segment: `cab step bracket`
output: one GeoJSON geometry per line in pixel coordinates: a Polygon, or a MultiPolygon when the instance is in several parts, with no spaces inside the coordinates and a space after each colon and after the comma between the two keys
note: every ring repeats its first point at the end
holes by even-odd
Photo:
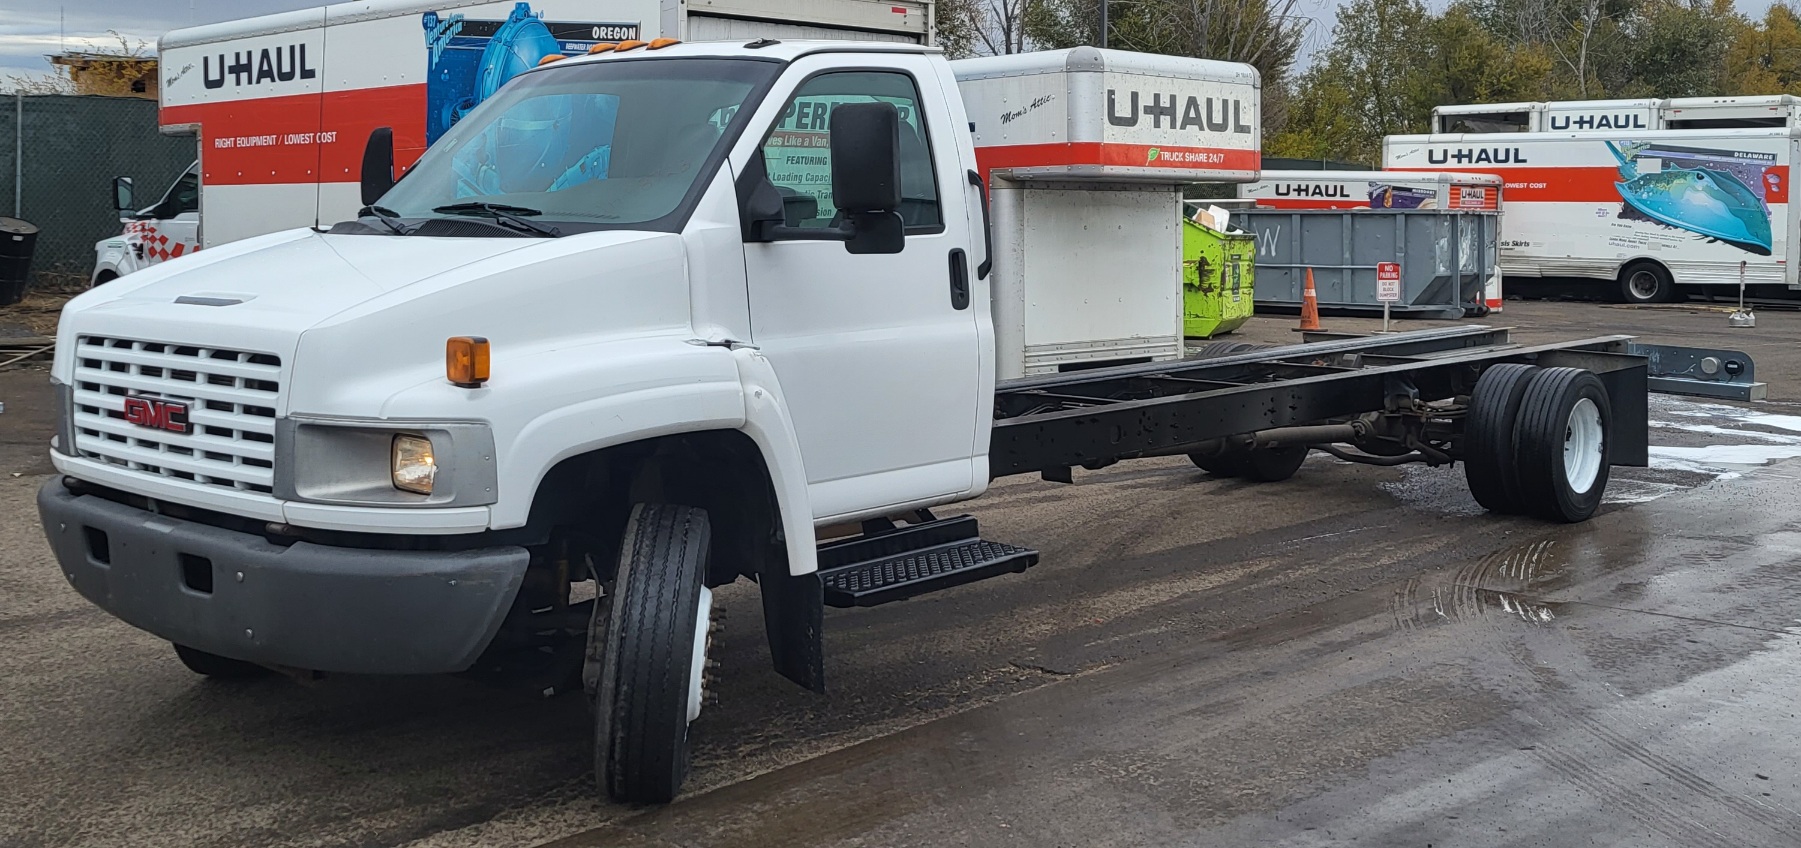
{"type": "Polygon", "coordinates": [[[819,550],[819,572],[826,606],[841,607],[874,606],[1007,573],[1020,572],[1037,563],[1039,556],[1036,550],[980,539],[976,519],[968,515],[920,523],[824,545],[819,550]]]}

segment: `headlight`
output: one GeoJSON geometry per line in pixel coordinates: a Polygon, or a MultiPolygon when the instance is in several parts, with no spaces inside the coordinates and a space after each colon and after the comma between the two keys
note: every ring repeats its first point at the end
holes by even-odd
{"type": "Polygon", "coordinates": [[[431,441],[422,435],[396,434],[392,441],[391,479],[394,487],[406,491],[428,495],[432,493],[436,470],[431,441]]]}
{"type": "Polygon", "coordinates": [[[322,504],[416,508],[481,506],[496,503],[498,489],[495,442],[490,428],[484,422],[405,419],[361,419],[295,415],[276,420],[274,496],[279,499],[322,504]]]}

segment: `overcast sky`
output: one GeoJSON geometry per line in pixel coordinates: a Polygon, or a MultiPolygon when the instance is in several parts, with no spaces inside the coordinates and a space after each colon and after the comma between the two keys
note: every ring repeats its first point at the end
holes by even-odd
{"type": "MultiPolygon", "coordinates": [[[[45,54],[116,43],[109,31],[120,33],[134,44],[142,39],[153,52],[157,38],[165,32],[187,26],[323,5],[315,0],[6,0],[6,12],[0,16],[0,80],[13,75],[41,76],[51,72],[45,54]]],[[[1318,45],[1331,28],[1337,0],[1298,0],[1302,11],[1318,19],[1312,43],[1318,45]]],[[[1741,12],[1760,16],[1770,0],[1734,0],[1741,12]]],[[[1445,0],[1427,0],[1435,8],[1445,5],[1445,0]]],[[[604,5],[607,0],[595,0],[597,5],[604,5]]]]}

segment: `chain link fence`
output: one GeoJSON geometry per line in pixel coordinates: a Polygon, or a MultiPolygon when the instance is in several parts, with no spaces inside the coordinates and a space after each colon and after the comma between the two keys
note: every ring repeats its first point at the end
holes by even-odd
{"type": "Polygon", "coordinates": [[[155,100],[83,95],[11,95],[0,95],[0,215],[24,219],[40,228],[32,268],[33,288],[86,283],[95,263],[95,242],[119,234],[123,228],[113,204],[111,181],[116,175],[133,177],[139,205],[150,206],[193,161],[198,151],[193,137],[160,135],[155,100]]]}

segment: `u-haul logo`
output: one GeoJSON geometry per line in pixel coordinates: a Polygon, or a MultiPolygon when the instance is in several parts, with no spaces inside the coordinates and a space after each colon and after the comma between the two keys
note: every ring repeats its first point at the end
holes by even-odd
{"type": "Polygon", "coordinates": [[[317,77],[317,69],[310,64],[305,42],[265,48],[235,51],[230,54],[230,62],[224,53],[203,56],[203,82],[206,89],[218,89],[224,87],[229,79],[233,86],[253,85],[268,82],[285,82],[297,79],[308,80],[317,77]]]}
{"type": "Polygon", "coordinates": [[[1473,164],[1523,164],[1528,161],[1520,147],[1486,147],[1474,148],[1427,149],[1428,163],[1441,165],[1448,164],[1466,165],[1473,164]]]}
{"type": "Polygon", "coordinates": [[[1642,130],[1650,129],[1644,115],[1635,113],[1603,113],[1599,114],[1553,114],[1549,116],[1550,128],[1555,131],[1566,130],[1606,130],[1633,129],[1642,130]]]}
{"type": "Polygon", "coordinates": [[[1235,98],[1221,98],[1188,96],[1184,100],[1173,94],[1151,93],[1147,102],[1138,90],[1127,91],[1127,106],[1121,112],[1116,91],[1110,88],[1107,92],[1107,118],[1110,125],[1118,127],[1136,127],[1142,118],[1150,118],[1153,129],[1167,128],[1185,130],[1193,128],[1219,133],[1251,134],[1253,130],[1243,119],[1245,108],[1243,102],[1235,98]]]}
{"type": "Polygon", "coordinates": [[[1279,197],[1323,198],[1349,199],[1350,195],[1347,186],[1340,184],[1317,184],[1313,185],[1303,184],[1278,184],[1274,185],[1275,195],[1279,197]]]}

